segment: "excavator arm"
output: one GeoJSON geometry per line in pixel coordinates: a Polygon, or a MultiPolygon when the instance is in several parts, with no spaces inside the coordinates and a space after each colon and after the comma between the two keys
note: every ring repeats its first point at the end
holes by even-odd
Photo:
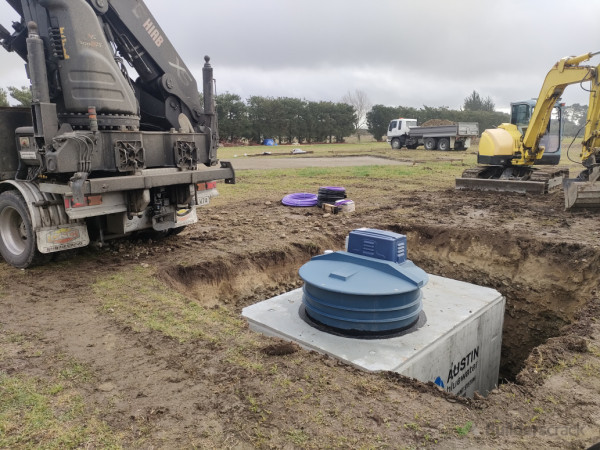
{"type": "MultiPolygon", "coordinates": [[[[593,116],[592,109],[598,109],[598,80],[598,68],[579,64],[592,58],[595,54],[589,53],[576,57],[563,58],[548,72],[539,94],[537,103],[528,127],[523,137],[521,157],[513,160],[512,165],[530,165],[542,157],[544,148],[539,145],[541,138],[548,126],[554,106],[561,96],[568,85],[592,81],[592,86],[590,98],[590,107],[588,111],[588,117],[593,116]]],[[[586,134],[590,133],[594,125],[588,121],[586,128],[586,134]]],[[[595,129],[597,130],[598,115],[596,110],[596,120],[595,129]]]]}
{"type": "Polygon", "coordinates": [[[591,85],[587,116],[584,135],[582,145],[582,151],[581,156],[582,162],[586,167],[589,166],[600,164],[600,78],[600,65],[594,69],[594,72],[590,79],[591,85]]]}
{"type": "Polygon", "coordinates": [[[584,134],[582,142],[582,150],[580,155],[582,164],[585,168],[576,179],[568,179],[563,182],[565,209],[578,208],[600,208],[600,85],[600,65],[594,68],[589,68],[589,79],[591,83],[590,94],[584,134]]]}

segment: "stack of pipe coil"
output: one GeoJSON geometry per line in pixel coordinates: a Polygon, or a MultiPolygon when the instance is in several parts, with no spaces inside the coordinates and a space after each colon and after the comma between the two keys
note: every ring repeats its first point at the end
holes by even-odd
{"type": "Polygon", "coordinates": [[[345,187],[328,186],[326,187],[320,187],[318,191],[317,202],[317,206],[322,207],[322,203],[333,204],[339,200],[345,199],[347,197],[345,187]]]}

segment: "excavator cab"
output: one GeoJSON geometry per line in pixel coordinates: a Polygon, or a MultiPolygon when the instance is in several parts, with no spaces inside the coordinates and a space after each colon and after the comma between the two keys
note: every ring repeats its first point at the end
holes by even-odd
{"type": "MultiPolygon", "coordinates": [[[[564,103],[557,102],[554,107],[546,131],[542,136],[539,144],[545,148],[542,158],[535,161],[535,165],[555,165],[559,164],[561,155],[561,145],[563,130],[563,111],[564,103]]],[[[536,99],[529,100],[511,103],[511,124],[515,125],[522,136],[524,136],[534,111],[536,103],[536,99]]]]}

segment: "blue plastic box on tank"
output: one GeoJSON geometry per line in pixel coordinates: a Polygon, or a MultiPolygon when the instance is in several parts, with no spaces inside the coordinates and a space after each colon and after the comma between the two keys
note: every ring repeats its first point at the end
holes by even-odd
{"type": "Polygon", "coordinates": [[[350,232],[348,237],[346,246],[347,250],[352,253],[390,261],[397,263],[403,263],[407,258],[406,245],[407,247],[407,239],[405,235],[400,234],[388,231],[374,229],[362,228],[350,232]]]}
{"type": "Polygon", "coordinates": [[[389,333],[405,329],[417,322],[422,308],[422,296],[421,289],[428,281],[428,275],[406,258],[406,237],[396,233],[370,229],[362,229],[351,232],[348,241],[349,252],[336,252],[317,256],[300,268],[299,274],[305,282],[303,290],[303,304],[309,318],[321,324],[339,331],[374,333],[389,333]],[[365,256],[365,253],[377,255],[378,257],[365,256]]]}

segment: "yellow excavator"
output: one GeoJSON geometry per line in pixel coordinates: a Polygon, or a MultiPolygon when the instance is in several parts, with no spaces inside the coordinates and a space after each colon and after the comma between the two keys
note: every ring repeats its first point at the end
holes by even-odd
{"type": "MultiPolygon", "coordinates": [[[[516,123],[502,124],[497,128],[484,131],[480,139],[478,155],[478,167],[465,170],[461,178],[456,179],[456,189],[471,189],[543,193],[555,186],[564,185],[566,210],[575,207],[600,207],[600,84],[599,80],[600,66],[582,65],[600,52],[596,52],[573,57],[564,58],[557,62],[547,74],[528,123],[520,126],[516,123]],[[568,171],[561,169],[539,169],[532,166],[542,163],[548,141],[543,139],[548,133],[552,114],[566,87],[575,84],[580,84],[582,88],[589,91],[590,95],[580,158],[584,169],[577,179],[566,179],[568,171]],[[583,87],[586,82],[590,83],[590,89],[583,87]]],[[[558,160],[553,159],[551,164],[558,164],[558,160]]]]}

